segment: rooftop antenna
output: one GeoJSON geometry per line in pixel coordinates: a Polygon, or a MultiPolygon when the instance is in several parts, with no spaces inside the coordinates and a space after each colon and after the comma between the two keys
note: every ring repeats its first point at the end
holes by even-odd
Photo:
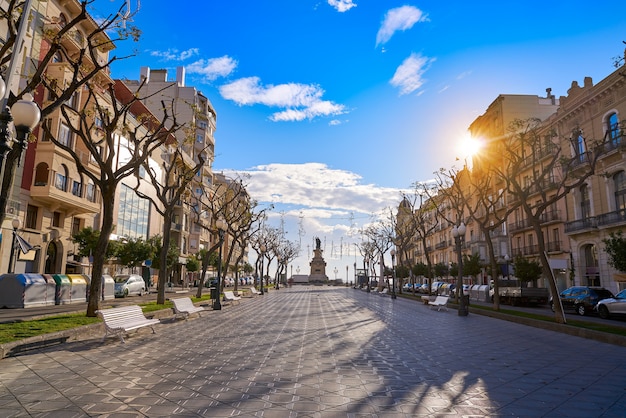
{"type": "Polygon", "coordinates": [[[123,29],[126,29],[126,23],[130,21],[132,21],[132,17],[137,14],[140,9],[140,0],[137,0],[137,7],[135,12],[131,12],[131,0],[126,0],[126,9],[124,13],[118,13],[122,21],[122,25],[123,29]]]}

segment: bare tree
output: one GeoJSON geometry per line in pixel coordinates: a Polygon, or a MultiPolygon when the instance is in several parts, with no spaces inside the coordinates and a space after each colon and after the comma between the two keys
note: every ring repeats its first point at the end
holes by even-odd
{"type": "Polygon", "coordinates": [[[157,304],[165,304],[165,287],[167,279],[167,256],[170,246],[172,225],[174,218],[174,213],[184,196],[190,194],[190,186],[194,178],[204,165],[205,161],[199,152],[194,164],[189,163],[190,158],[184,155],[183,146],[174,138],[170,138],[174,142],[163,145],[166,151],[162,156],[161,170],[157,172],[150,164],[150,160],[144,161],[144,167],[156,194],[156,200],[150,196],[143,193],[137,188],[135,188],[136,195],[153,201],[155,209],[163,217],[162,244],[160,259],[160,267],[158,277],[158,283],[157,304]]]}
{"type": "Polygon", "coordinates": [[[116,190],[122,180],[136,174],[154,151],[159,149],[173,134],[178,127],[175,119],[165,112],[162,120],[150,119],[135,118],[132,108],[138,103],[139,99],[136,95],[126,96],[122,102],[116,93],[115,86],[111,84],[104,90],[96,84],[86,83],[84,91],[88,92],[81,108],[73,108],[66,104],[61,105],[61,114],[73,135],[77,139],[75,147],[64,141],[60,141],[45,123],[44,130],[48,139],[72,157],[79,173],[92,181],[101,194],[101,225],[99,238],[94,256],[87,316],[95,316],[99,306],[102,276],[106,251],[114,222],[113,216],[116,190]],[[76,150],[80,148],[89,154],[88,160],[76,150]],[[96,164],[97,170],[92,169],[92,164],[96,164]]]}
{"type": "Polygon", "coordinates": [[[437,209],[436,184],[432,182],[416,182],[414,185],[414,192],[407,202],[414,219],[412,222],[416,225],[415,233],[417,238],[420,242],[424,255],[428,272],[428,290],[430,295],[432,289],[432,280],[434,272],[431,256],[432,249],[428,243],[429,239],[436,229],[440,226],[441,218],[439,210],[437,209]]]}
{"type": "MultiPolygon", "coordinates": [[[[602,152],[603,139],[597,140],[584,137],[582,130],[576,128],[571,134],[570,139],[564,141],[551,126],[542,125],[540,120],[533,118],[522,120],[516,120],[511,123],[508,135],[499,143],[495,152],[502,156],[504,164],[491,166],[494,172],[506,185],[506,189],[514,201],[519,202],[519,206],[525,215],[527,225],[531,227],[535,235],[538,251],[538,258],[542,266],[543,274],[548,282],[552,295],[559,295],[547,254],[547,248],[543,228],[546,221],[552,220],[555,204],[572,191],[580,187],[595,172],[596,160],[602,152]],[[562,143],[569,144],[574,151],[573,157],[564,152],[562,143]]],[[[559,323],[565,323],[565,318],[559,303],[555,303],[555,320],[559,323]]]]}
{"type": "MultiPolygon", "coordinates": [[[[43,120],[70,99],[81,88],[101,82],[102,74],[106,74],[111,63],[127,57],[108,56],[102,53],[113,49],[115,42],[131,38],[138,39],[139,33],[136,27],[120,25],[127,3],[123,2],[117,13],[112,14],[95,24],[87,26],[93,28],[90,33],[85,34],[85,38],[77,53],[69,54],[62,44],[72,37],[78,26],[93,21],[87,12],[87,7],[94,1],[82,1],[80,12],[62,26],[55,29],[53,25],[43,34],[47,50],[43,56],[29,62],[25,80],[20,91],[15,94],[10,94],[5,104],[7,109],[26,93],[33,93],[39,103],[43,103],[41,110],[41,119],[43,120]],[[62,84],[52,75],[48,73],[50,64],[60,55],[62,57],[65,73],[62,84]],[[116,34],[115,38],[109,37],[112,33],[116,34]],[[40,100],[44,96],[46,100],[40,100]]],[[[6,11],[0,18],[6,19],[8,30],[7,39],[0,48],[0,66],[6,66],[17,51],[18,27],[20,19],[28,16],[22,12],[23,1],[10,0],[6,11]]],[[[14,145],[6,156],[4,172],[0,189],[0,225],[4,220],[17,165],[27,144],[23,143],[24,147],[14,145]]],[[[38,27],[44,23],[38,22],[38,27]]]]}

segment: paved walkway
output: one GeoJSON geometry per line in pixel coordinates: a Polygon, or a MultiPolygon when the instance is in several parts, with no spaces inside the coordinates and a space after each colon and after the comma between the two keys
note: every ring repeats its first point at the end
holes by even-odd
{"type": "Polygon", "coordinates": [[[294,287],[243,300],[239,305],[227,306],[221,311],[208,311],[199,318],[166,322],[158,326],[156,335],[145,329],[132,333],[123,345],[113,336],[102,343],[100,338],[68,343],[0,361],[0,417],[111,417],[134,416],[161,417],[177,416],[192,417],[443,417],[447,416],[592,417],[626,417],[626,348],[477,315],[460,318],[455,310],[438,312],[414,301],[370,294],[349,288],[319,287],[294,287]]]}

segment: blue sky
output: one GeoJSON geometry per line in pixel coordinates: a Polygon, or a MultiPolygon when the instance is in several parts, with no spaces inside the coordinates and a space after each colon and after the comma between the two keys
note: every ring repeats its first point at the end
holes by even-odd
{"type": "MultiPolygon", "coordinates": [[[[294,272],[307,273],[315,235],[322,239],[329,277],[345,278],[348,264],[351,279],[355,243],[361,241],[357,230],[372,220],[372,215],[398,204],[401,191],[415,182],[430,179],[439,168],[453,166],[456,157],[464,158],[460,144],[470,124],[500,94],[528,94],[544,96],[548,86],[557,97],[565,95],[573,80],[581,84],[587,75],[596,83],[614,71],[613,58],[623,54],[626,35],[626,2],[614,2],[600,6],[584,1],[511,1],[496,7],[493,2],[404,2],[373,0],[237,0],[182,2],[177,10],[170,1],[145,0],[131,22],[144,32],[139,43],[119,42],[116,55],[137,54],[112,66],[112,77],[138,79],[140,67],[167,68],[174,79],[176,66],[186,66],[187,81],[209,97],[217,112],[216,153],[214,171],[249,174],[248,188],[253,197],[264,203],[277,205],[269,223],[284,227],[287,239],[302,243],[302,254],[294,263],[294,272]]],[[[113,2],[96,2],[94,16],[103,15],[113,2]]]]}

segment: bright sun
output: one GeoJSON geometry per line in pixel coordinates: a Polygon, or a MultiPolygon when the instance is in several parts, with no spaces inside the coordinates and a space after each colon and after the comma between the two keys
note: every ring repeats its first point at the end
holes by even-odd
{"type": "Polygon", "coordinates": [[[460,144],[460,148],[462,157],[464,158],[473,156],[480,152],[481,148],[483,147],[483,143],[481,139],[472,137],[468,134],[462,138],[460,144]]]}

